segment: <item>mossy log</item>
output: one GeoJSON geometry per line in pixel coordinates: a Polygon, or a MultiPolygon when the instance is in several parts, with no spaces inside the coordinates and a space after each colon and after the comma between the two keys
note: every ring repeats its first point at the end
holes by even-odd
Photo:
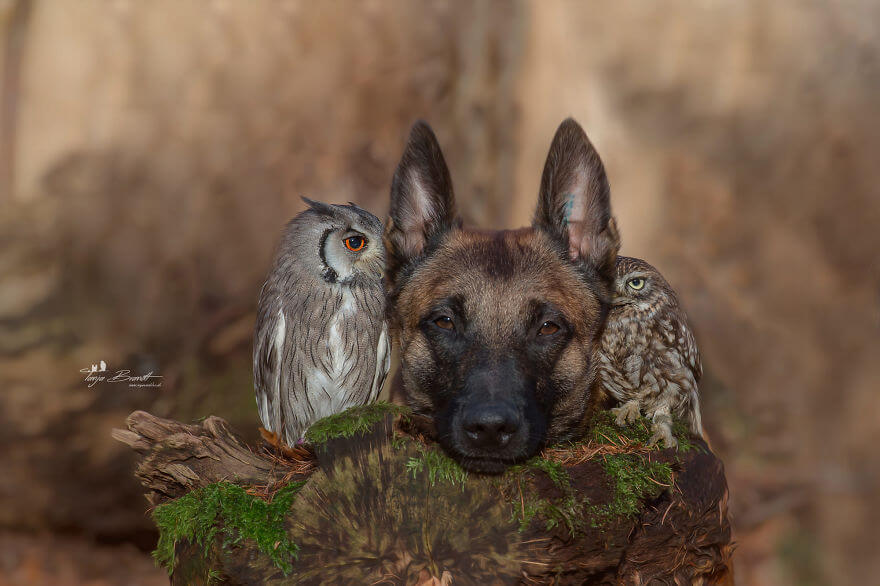
{"type": "Polygon", "coordinates": [[[497,477],[468,474],[425,437],[430,425],[391,406],[376,404],[319,422],[310,434],[311,448],[292,450],[268,444],[249,449],[219,418],[210,417],[198,424],[187,425],[135,411],[128,419],[128,431],[116,430],[115,436],[145,456],[136,473],[147,488],[161,536],[155,557],[169,568],[173,584],[225,583],[246,584],[388,583],[393,584],[732,584],[730,527],[727,516],[727,489],[722,464],[700,439],[689,437],[679,428],[680,450],[661,450],[644,445],[649,432],[644,420],[620,431],[602,415],[582,441],[553,448],[497,477]]]}

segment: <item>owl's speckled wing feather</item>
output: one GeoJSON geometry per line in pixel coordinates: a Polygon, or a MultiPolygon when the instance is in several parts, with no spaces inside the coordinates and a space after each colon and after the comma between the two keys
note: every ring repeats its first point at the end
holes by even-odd
{"type": "Polygon", "coordinates": [[[677,410],[685,415],[693,432],[703,437],[700,399],[699,398],[699,383],[702,376],[702,365],[698,347],[683,310],[679,306],[675,313],[675,322],[677,333],[676,343],[672,344],[675,350],[680,356],[681,370],[682,374],[680,386],[685,396],[677,410]]]}
{"type": "Polygon", "coordinates": [[[327,287],[311,288],[304,290],[294,286],[287,289],[283,298],[283,310],[288,323],[287,336],[284,343],[280,376],[282,417],[284,421],[283,429],[285,440],[291,446],[302,437],[310,423],[323,416],[321,406],[332,401],[332,396],[318,378],[330,369],[328,355],[331,349],[320,341],[327,339],[330,318],[338,308],[339,300],[327,287]]]}
{"type": "Polygon", "coordinates": [[[699,383],[702,377],[703,371],[700,353],[693,334],[687,323],[686,318],[683,317],[680,327],[683,337],[682,349],[693,374],[695,382],[699,383]]]}
{"type": "Polygon", "coordinates": [[[686,417],[694,434],[703,435],[698,390],[698,384],[702,374],[702,367],[698,349],[685,315],[675,299],[658,310],[649,323],[651,335],[651,346],[648,353],[651,359],[656,392],[647,396],[658,406],[668,406],[669,412],[686,417]]]}
{"type": "Polygon", "coordinates": [[[382,329],[377,344],[376,354],[377,358],[376,363],[372,394],[375,399],[381,391],[390,368],[391,354],[391,344],[387,324],[383,324],[382,329]]]}
{"type": "Polygon", "coordinates": [[[279,295],[270,284],[266,283],[261,291],[254,341],[254,384],[259,416],[264,428],[278,434],[282,428],[281,414],[280,389],[281,361],[286,333],[286,324],[279,295]]]}

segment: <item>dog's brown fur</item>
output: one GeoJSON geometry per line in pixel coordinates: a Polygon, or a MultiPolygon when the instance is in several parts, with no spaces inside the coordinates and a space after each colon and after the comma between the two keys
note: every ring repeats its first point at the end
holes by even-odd
{"type": "Polygon", "coordinates": [[[495,473],[508,464],[530,457],[544,445],[573,437],[585,416],[594,374],[592,357],[608,310],[619,238],[610,209],[608,186],[601,162],[578,124],[569,119],[560,126],[548,156],[533,227],[516,230],[490,231],[463,228],[456,214],[451,181],[437,141],[427,124],[416,123],[394,180],[386,240],[389,257],[387,279],[391,289],[391,319],[401,358],[400,376],[407,403],[419,414],[434,417],[441,445],[468,468],[495,473]],[[462,430],[462,420],[503,403],[511,421],[507,442],[475,446],[462,430]],[[559,328],[553,334],[538,334],[548,321],[559,328]],[[449,319],[453,329],[439,328],[436,319],[449,319]]]}

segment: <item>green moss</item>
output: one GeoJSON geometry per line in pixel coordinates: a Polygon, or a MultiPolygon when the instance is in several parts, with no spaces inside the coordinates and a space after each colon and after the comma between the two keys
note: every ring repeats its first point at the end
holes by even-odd
{"type": "Polygon", "coordinates": [[[205,486],[179,498],[156,507],[152,514],[160,534],[154,558],[171,573],[175,564],[175,545],[180,541],[185,540],[203,547],[205,556],[208,555],[216,537],[223,536],[223,546],[238,544],[245,540],[253,540],[259,549],[271,559],[276,566],[286,573],[292,570],[291,559],[296,559],[298,547],[288,539],[284,526],[284,518],[303,482],[291,483],[277,492],[270,503],[249,494],[240,486],[227,482],[220,482],[205,486]]]}
{"type": "Polygon", "coordinates": [[[372,430],[375,425],[383,420],[386,415],[407,415],[411,411],[405,407],[384,402],[377,402],[371,404],[351,408],[341,413],[327,417],[318,421],[309,428],[306,433],[306,440],[313,444],[321,444],[335,438],[348,438],[366,433],[372,430]]]}
{"type": "Polygon", "coordinates": [[[391,443],[392,447],[396,450],[404,449],[412,440],[407,436],[399,433],[395,431],[392,435],[391,439],[391,443]]]}
{"type": "MultiPolygon", "coordinates": [[[[629,444],[647,444],[652,434],[649,420],[643,417],[624,427],[617,426],[613,415],[608,411],[597,415],[585,440],[622,447],[623,453],[603,456],[602,465],[612,489],[612,501],[601,505],[592,505],[572,487],[566,468],[559,462],[539,457],[511,467],[502,476],[492,480],[505,496],[512,509],[512,519],[518,523],[520,531],[524,531],[538,518],[547,530],[563,526],[573,538],[584,531],[587,524],[598,527],[620,517],[632,517],[641,511],[644,501],[659,496],[672,481],[672,467],[670,463],[652,461],[643,453],[625,453],[629,444]],[[560,492],[560,496],[555,498],[539,497],[531,484],[535,477],[544,474],[560,492]]],[[[425,470],[432,487],[439,481],[462,485],[468,480],[467,472],[437,448],[428,448],[417,443],[419,456],[408,459],[406,468],[414,477],[425,470]]],[[[676,420],[673,431],[679,441],[679,450],[685,452],[696,448],[686,424],[676,420]]],[[[395,448],[400,449],[409,441],[401,437],[391,439],[395,448]]],[[[582,444],[573,443],[570,447],[576,451],[582,444]]]]}
{"type": "Polygon", "coordinates": [[[561,525],[565,526],[572,538],[583,529],[583,514],[584,500],[578,496],[571,486],[570,478],[564,467],[559,463],[539,457],[534,457],[526,462],[509,468],[501,481],[513,486],[514,491],[509,488],[505,491],[510,497],[509,501],[513,508],[513,519],[519,523],[519,530],[524,531],[529,527],[536,516],[544,521],[545,527],[548,531],[561,525]],[[528,489],[529,480],[539,473],[546,475],[561,493],[560,497],[552,499],[535,497],[533,490],[528,489]]]}
{"type": "MultiPolygon", "coordinates": [[[[622,427],[616,424],[615,417],[610,411],[602,411],[593,418],[587,439],[592,439],[595,443],[610,445],[624,445],[627,441],[646,445],[652,436],[651,421],[642,415],[634,422],[622,427]]],[[[678,441],[678,452],[688,452],[699,447],[693,440],[688,424],[678,419],[674,419],[672,428],[673,434],[678,441]]],[[[653,446],[658,451],[662,446],[653,446]]]]}
{"type": "Polygon", "coordinates": [[[673,434],[678,441],[678,451],[685,453],[697,449],[695,450],[705,451],[703,447],[695,443],[688,424],[680,420],[676,419],[673,423],[673,434]]]}
{"type": "MultiPolygon", "coordinates": [[[[652,435],[651,421],[643,416],[627,426],[618,426],[612,413],[604,410],[595,416],[587,434],[582,441],[565,446],[556,446],[557,451],[570,449],[574,454],[583,448],[583,441],[620,448],[620,453],[602,455],[602,465],[612,489],[612,500],[606,504],[592,505],[572,488],[565,468],[560,463],[540,458],[534,458],[523,464],[511,467],[506,475],[513,479],[504,491],[514,508],[514,518],[519,521],[521,530],[527,529],[535,517],[543,519],[548,530],[564,525],[573,537],[584,529],[586,522],[597,528],[615,519],[633,517],[641,511],[645,500],[657,497],[672,483],[672,464],[665,462],[652,461],[644,449],[652,435]],[[528,488],[526,480],[537,472],[546,474],[563,495],[558,499],[537,498],[528,488]]],[[[686,452],[700,447],[693,439],[687,424],[677,420],[673,424],[673,432],[679,443],[679,452],[686,452]]],[[[655,446],[649,452],[660,451],[661,447],[655,446]]]]}
{"type": "Polygon", "coordinates": [[[559,463],[539,457],[534,457],[523,464],[512,468],[515,472],[518,469],[529,471],[540,471],[547,475],[556,487],[560,489],[563,493],[567,493],[571,491],[570,478],[564,466],[559,463]]]}
{"type": "Polygon", "coordinates": [[[602,411],[595,416],[591,422],[590,431],[587,439],[591,439],[595,442],[600,444],[621,445],[627,442],[634,442],[647,444],[652,434],[650,427],[650,421],[644,417],[640,417],[634,422],[622,427],[616,424],[615,417],[610,411],[602,411]]]}
{"type": "Polygon", "coordinates": [[[658,496],[672,484],[672,466],[667,462],[653,462],[640,454],[621,454],[607,455],[603,457],[603,467],[612,485],[613,497],[610,503],[603,505],[591,506],[589,511],[593,519],[593,526],[599,526],[614,518],[634,516],[641,511],[643,500],[658,496]]]}
{"type": "Polygon", "coordinates": [[[468,479],[468,473],[460,465],[437,448],[430,448],[419,444],[415,444],[419,452],[419,456],[411,456],[406,463],[406,468],[415,479],[419,473],[426,472],[432,488],[439,481],[455,485],[459,485],[463,488],[468,479]]]}
{"type": "Polygon", "coordinates": [[[523,500],[512,502],[513,507],[512,520],[518,522],[520,532],[526,531],[536,517],[543,520],[545,529],[549,531],[561,526],[565,527],[571,537],[574,537],[581,533],[584,527],[584,511],[585,501],[577,498],[573,495],[568,495],[560,499],[535,498],[534,496],[526,496],[523,491],[523,500]]]}

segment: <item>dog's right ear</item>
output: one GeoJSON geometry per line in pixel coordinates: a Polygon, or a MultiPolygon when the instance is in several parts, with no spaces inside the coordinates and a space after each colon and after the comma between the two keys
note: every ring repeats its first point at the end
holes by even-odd
{"type": "Polygon", "coordinates": [[[568,118],[559,127],[552,142],[542,176],[538,205],[532,225],[546,232],[568,250],[569,258],[574,261],[587,261],[605,276],[613,276],[616,256],[620,246],[620,238],[610,207],[610,190],[604,167],[599,156],[580,125],[573,118],[568,118]]]}
{"type": "Polygon", "coordinates": [[[421,256],[428,245],[458,223],[455,207],[453,190],[449,172],[436,137],[428,124],[419,120],[412,127],[406,147],[392,181],[389,217],[385,232],[385,238],[388,257],[388,275],[391,282],[395,281],[397,271],[408,262],[421,256]]]}

